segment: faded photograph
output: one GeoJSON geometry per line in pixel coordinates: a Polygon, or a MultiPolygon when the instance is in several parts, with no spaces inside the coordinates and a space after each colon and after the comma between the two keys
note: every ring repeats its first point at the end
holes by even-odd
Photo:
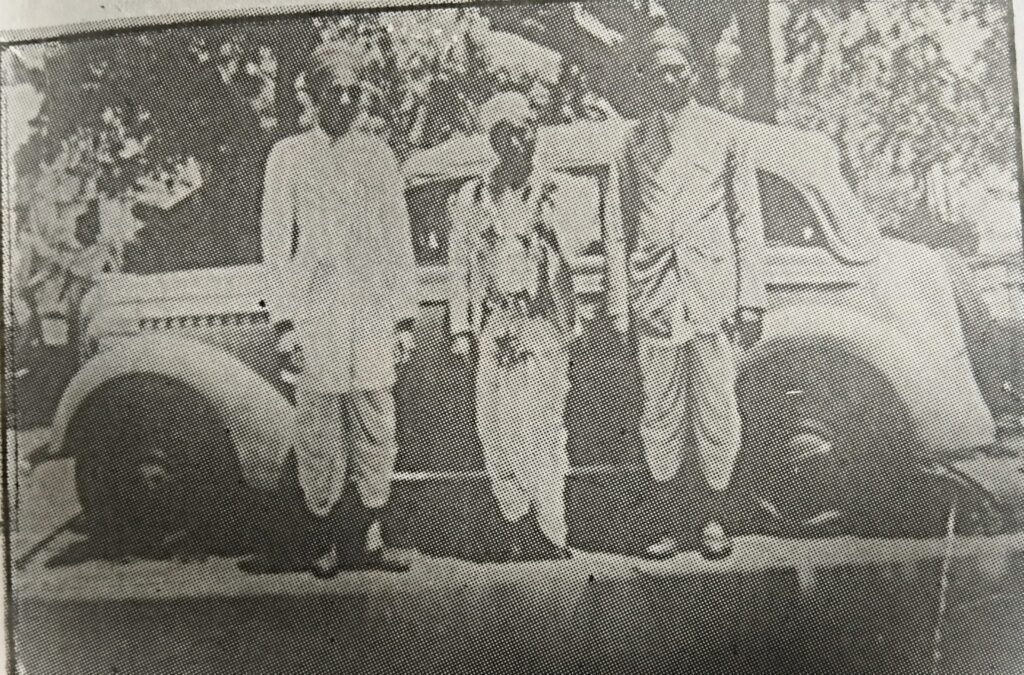
{"type": "Polygon", "coordinates": [[[205,6],[184,0],[167,10],[126,10],[116,18],[2,30],[3,401],[9,668],[26,673],[619,672],[1024,672],[1024,296],[1019,109],[1011,1],[623,0],[374,7],[263,1],[205,6]]]}

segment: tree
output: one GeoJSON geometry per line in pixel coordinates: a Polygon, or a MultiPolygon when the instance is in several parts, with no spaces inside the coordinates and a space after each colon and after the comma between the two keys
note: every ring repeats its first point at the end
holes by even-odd
{"type": "MultiPolygon", "coordinates": [[[[212,26],[169,29],[47,44],[41,70],[31,75],[44,97],[33,135],[20,154],[17,169],[22,176],[48,172],[79,179],[83,185],[94,185],[99,196],[130,201],[141,196],[147,183],[172,188],[184,179],[187,167],[197,164],[204,186],[194,200],[203,204],[176,237],[190,242],[192,253],[185,264],[199,266],[254,260],[258,253],[252,231],[257,214],[262,160],[270,140],[273,111],[272,75],[275,61],[266,46],[271,31],[266,23],[240,26],[212,26]]],[[[150,231],[151,236],[162,242],[172,239],[150,231]]],[[[36,230],[51,224],[36,222],[36,230]]]]}
{"type": "Polygon", "coordinates": [[[263,163],[272,142],[299,129],[302,109],[300,78],[310,51],[323,40],[349,42],[373,88],[368,110],[400,156],[476,128],[476,106],[502,87],[526,87],[541,80],[558,92],[560,55],[517,37],[490,30],[488,21],[475,8],[332,15],[295,19],[252,21],[154,30],[47,44],[40,68],[21,73],[45,95],[32,138],[19,154],[19,176],[38,175],[41,170],[68,175],[112,199],[138,200],[144,186],[162,182],[170,188],[185,180],[183,167],[199,165],[204,187],[169,214],[156,214],[149,209],[142,244],[150,249],[182,249],[163,263],[147,253],[146,270],[169,265],[196,267],[258,261],[258,213],[263,163]],[[504,56],[513,53],[524,56],[525,68],[504,56]]]}
{"type": "Polygon", "coordinates": [[[359,57],[364,77],[373,87],[368,111],[382,122],[384,131],[395,150],[403,157],[414,149],[442,142],[456,133],[470,131],[475,125],[474,106],[490,93],[487,68],[479,49],[480,36],[488,32],[487,22],[473,9],[437,9],[418,12],[394,12],[348,15],[318,20],[322,41],[347,41],[359,57]]]}
{"type": "Polygon", "coordinates": [[[595,114],[594,100],[605,98],[624,117],[643,112],[642,85],[630,47],[661,18],[687,28],[694,37],[705,84],[704,99],[756,119],[772,120],[778,97],[779,121],[825,131],[837,141],[859,192],[887,227],[917,240],[964,239],[953,214],[935,218],[935,186],[985,165],[1012,166],[1014,141],[1008,7],[997,3],[789,0],[783,4],[757,0],[737,6],[704,0],[638,1],[614,3],[558,3],[336,15],[191,26],[73,40],[47,45],[41,68],[24,73],[45,95],[33,140],[19,153],[17,173],[25,177],[59,164],[69,173],[94,182],[101,194],[130,200],[143,183],[180,181],[182,167],[195,160],[205,185],[178,218],[162,218],[158,228],[192,248],[188,267],[258,260],[258,203],[264,158],[274,140],[299,128],[302,109],[301,74],[310,50],[323,40],[346,40],[361,56],[374,89],[369,111],[400,156],[476,129],[476,106],[496,91],[511,87],[530,92],[547,122],[561,122],[595,114]],[[728,74],[732,91],[719,93],[722,54],[737,56],[728,74]],[[949,42],[968,27],[983,45],[974,51],[949,42]],[[777,59],[773,73],[767,58],[775,40],[777,59]],[[174,232],[188,226],[188,238],[174,232]]]}
{"type": "Polygon", "coordinates": [[[41,70],[28,75],[46,97],[36,125],[39,132],[26,155],[28,162],[51,163],[73,145],[87,149],[80,170],[100,176],[104,193],[117,194],[133,188],[139,177],[172,172],[189,156],[212,168],[237,162],[237,152],[248,152],[245,141],[261,135],[272,138],[295,131],[300,108],[294,89],[310,51],[322,41],[348,41],[360,57],[366,78],[376,86],[372,112],[384,118],[396,149],[429,145],[446,139],[452,133],[474,128],[473,107],[502,86],[527,86],[535,79],[545,79],[554,86],[561,57],[552,51],[490,29],[489,22],[477,10],[460,8],[342,15],[166,29],[49,44],[41,70]],[[519,67],[521,80],[502,83],[513,60],[501,57],[512,52],[534,63],[519,67]]]}
{"type": "Polygon", "coordinates": [[[777,118],[777,104],[775,90],[775,71],[771,35],[769,2],[765,1],[761,2],[744,2],[739,4],[736,11],[736,23],[740,43],[738,47],[742,56],[738,66],[743,72],[741,88],[744,96],[743,111],[746,116],[752,119],[765,122],[775,122],[777,118]]]}
{"type": "Polygon", "coordinates": [[[969,252],[977,243],[976,226],[966,214],[950,208],[957,186],[993,164],[1012,170],[1015,164],[1012,97],[1013,86],[1008,3],[962,3],[945,0],[928,3],[800,0],[791,0],[779,8],[783,45],[776,67],[781,122],[823,131],[839,143],[848,173],[860,195],[885,229],[898,236],[936,246],[954,246],[969,252]]]}
{"type": "Polygon", "coordinates": [[[492,7],[481,10],[501,29],[511,31],[557,50],[581,72],[589,88],[612,104],[622,116],[634,118],[646,113],[646,84],[640,75],[644,64],[643,52],[637,50],[656,26],[665,23],[685,29],[692,41],[700,79],[698,97],[705,103],[756,120],[773,121],[775,116],[774,78],[769,20],[770,0],[747,0],[741,3],[725,3],[714,0],[677,0],[659,3],[655,0],[635,0],[609,3],[555,3],[539,8],[532,6],[492,7]],[[730,91],[720,91],[727,80],[730,91]]]}

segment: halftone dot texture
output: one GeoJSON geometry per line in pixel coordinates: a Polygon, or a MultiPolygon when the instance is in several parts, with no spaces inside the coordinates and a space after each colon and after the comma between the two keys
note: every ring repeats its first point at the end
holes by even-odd
{"type": "MultiPolygon", "coordinates": [[[[1005,517],[975,485],[980,480],[1000,499],[1011,495],[1022,452],[1019,437],[1008,436],[961,481],[935,473],[908,483],[887,461],[910,448],[933,459],[992,441],[993,418],[1012,431],[1024,392],[1022,302],[984,288],[962,257],[913,245],[1017,252],[1004,268],[1019,281],[1019,224],[997,207],[1015,201],[1017,161],[1008,3],[870,2],[841,8],[802,2],[680,2],[488,6],[210,23],[81,38],[47,46],[11,72],[46,91],[41,131],[22,140],[18,158],[18,226],[44,239],[32,251],[53,270],[31,298],[40,308],[72,317],[69,338],[84,357],[137,333],[132,352],[112,353],[76,381],[82,415],[62,408],[72,452],[91,449],[93,462],[47,464],[19,477],[14,559],[34,554],[13,577],[17,653],[26,672],[778,672],[1020,672],[1024,666],[1024,548],[1017,530],[991,535],[1005,517]],[[609,167],[630,121],[648,112],[642,37],[661,17],[690,33],[700,75],[697,96],[706,105],[783,126],[749,128],[763,169],[758,178],[768,249],[769,312],[764,341],[737,382],[745,432],[729,524],[739,539],[732,559],[712,565],[689,550],[669,562],[642,562],[636,555],[656,532],[639,431],[643,390],[632,344],[615,336],[599,299],[573,352],[565,421],[573,470],[566,489],[571,562],[494,565],[501,519],[485,477],[474,425],[473,371],[449,354],[443,276],[449,229],[445,207],[457,185],[489,162],[478,110],[495,92],[522,91],[541,119],[539,157],[574,172],[562,192],[582,218],[562,218],[579,259],[579,290],[601,298],[602,226],[619,209],[609,167]],[[264,172],[273,143],[316,127],[316,113],[300,85],[309,53],[327,39],[355,44],[369,92],[357,127],[388,142],[413,186],[406,194],[421,301],[413,362],[399,367],[395,392],[399,457],[384,537],[414,563],[409,574],[345,573],[325,583],[299,572],[247,576],[236,563],[267,545],[293,546],[298,525],[279,483],[294,415],[276,378],[279,285],[261,269],[264,172]],[[835,463],[757,451],[782,447],[795,429],[798,449],[835,448],[835,463]],[[135,274],[105,286],[101,299],[78,305],[104,268],[135,274]],[[93,200],[102,216],[96,242],[89,237],[93,200]],[[853,462],[860,482],[830,473],[853,462]],[[837,523],[825,517],[839,501],[849,517],[837,523]],[[85,501],[92,513],[59,531],[85,501]],[[758,26],[770,26],[770,40],[755,40],[758,26]]],[[[8,466],[31,453],[33,427],[48,425],[77,358],[58,366],[28,325],[5,325],[5,360],[44,375],[8,381],[5,399],[17,427],[7,438],[8,466]]],[[[704,495],[700,479],[682,470],[678,523],[698,522],[704,495]]],[[[311,191],[341,191],[326,165],[301,166],[311,191]]],[[[369,267],[389,258],[366,228],[369,267]]],[[[392,302],[398,278],[379,283],[379,305],[392,302]]],[[[391,357],[390,326],[374,333],[391,357]]],[[[370,222],[370,201],[355,209],[370,222]]]]}

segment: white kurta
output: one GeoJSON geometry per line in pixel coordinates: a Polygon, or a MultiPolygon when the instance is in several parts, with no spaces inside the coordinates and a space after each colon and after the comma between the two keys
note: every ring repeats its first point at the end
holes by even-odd
{"type": "Polygon", "coordinates": [[[292,319],[306,363],[298,383],[296,456],[299,479],[310,512],[326,517],[351,482],[366,508],[381,508],[388,500],[396,455],[394,402],[389,388],[395,383],[394,347],[396,323],[415,317],[418,307],[416,272],[402,181],[394,155],[382,140],[357,131],[334,140],[319,128],[279,142],[268,158],[264,191],[262,226],[264,259],[277,286],[267,303],[274,320],[292,319]],[[293,256],[293,232],[297,232],[297,246],[293,256]]]}
{"type": "Polygon", "coordinates": [[[291,318],[306,360],[299,386],[316,391],[337,393],[388,388],[394,384],[394,331],[396,323],[417,316],[418,285],[402,179],[394,153],[380,138],[356,131],[334,140],[317,127],[311,131],[279,141],[267,161],[263,203],[262,230],[264,259],[276,284],[276,296],[267,299],[274,320],[291,318]],[[292,257],[293,227],[298,230],[298,249],[292,257]]]}

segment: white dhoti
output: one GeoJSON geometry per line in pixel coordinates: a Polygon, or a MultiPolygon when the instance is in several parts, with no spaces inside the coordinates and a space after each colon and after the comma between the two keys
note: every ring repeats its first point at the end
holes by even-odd
{"type": "Polygon", "coordinates": [[[349,393],[333,393],[310,390],[300,386],[297,391],[297,432],[296,455],[299,479],[308,509],[317,516],[325,517],[342,495],[348,482],[354,486],[364,507],[371,509],[383,508],[389,499],[397,451],[394,398],[389,390],[362,390],[349,393]]]}
{"type": "MultiPolygon", "coordinates": [[[[522,359],[511,364],[499,362],[496,335],[485,330],[480,340],[481,349],[476,388],[477,427],[484,453],[485,464],[496,500],[503,515],[510,522],[518,521],[533,508],[541,531],[555,546],[566,547],[567,535],[564,496],[565,479],[568,472],[564,410],[569,387],[569,359],[565,348],[544,340],[522,359]]],[[[523,346],[529,351],[530,343],[527,329],[523,346]]],[[[529,320],[539,325],[548,323],[544,318],[529,320]]]]}
{"type": "Polygon", "coordinates": [[[736,358],[733,345],[723,332],[697,334],[683,344],[641,335],[638,346],[644,396],[641,432],[646,460],[654,481],[665,482],[675,478],[687,452],[695,451],[700,470],[711,489],[721,491],[728,487],[741,444],[741,422],[736,399],[736,358]]]}

